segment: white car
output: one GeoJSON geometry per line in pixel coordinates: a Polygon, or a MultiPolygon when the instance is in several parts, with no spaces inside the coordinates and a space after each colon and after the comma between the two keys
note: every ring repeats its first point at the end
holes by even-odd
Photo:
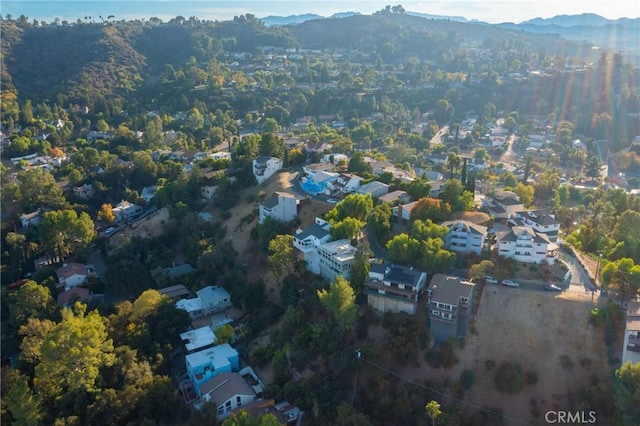
{"type": "Polygon", "coordinates": [[[332,204],[336,204],[339,202],[335,199],[329,199],[328,198],[327,203],[332,204]]]}
{"type": "Polygon", "coordinates": [[[497,279],[494,277],[489,275],[485,275],[484,278],[485,282],[491,284],[498,284],[498,279],[497,279]]]}
{"type": "Polygon", "coordinates": [[[501,284],[510,287],[517,288],[519,287],[519,283],[517,281],[513,280],[503,280],[501,284]]]}
{"type": "Polygon", "coordinates": [[[110,227],[106,229],[105,234],[106,235],[108,235],[114,232],[116,228],[110,227]]]}

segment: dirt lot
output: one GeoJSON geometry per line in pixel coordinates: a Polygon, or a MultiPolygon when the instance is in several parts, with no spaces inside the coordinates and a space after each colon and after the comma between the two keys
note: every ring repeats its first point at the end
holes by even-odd
{"type": "MultiPolygon", "coordinates": [[[[580,293],[545,293],[490,286],[483,292],[474,325],[477,334],[470,333],[466,336],[464,348],[456,350],[457,364],[449,370],[432,368],[425,360],[425,350],[417,356],[418,367],[415,363],[400,364],[388,359],[384,360],[384,365],[396,372],[417,382],[424,380],[439,384],[456,381],[464,369],[475,371],[475,385],[464,395],[464,400],[477,406],[488,406],[502,409],[506,417],[505,424],[544,424],[543,417],[545,412],[554,408],[568,409],[567,399],[569,388],[573,389],[573,396],[595,374],[604,382],[609,382],[609,372],[601,330],[588,325],[588,312],[594,306],[590,297],[580,293]],[[520,364],[524,371],[537,371],[538,382],[515,395],[505,395],[496,390],[494,383],[495,367],[489,370],[484,362],[491,359],[498,366],[502,360],[520,364]],[[531,414],[531,399],[535,399],[543,416],[536,419],[531,414]],[[562,367],[560,359],[565,354],[574,365],[570,368],[562,367]],[[581,366],[581,359],[583,363],[590,362],[588,366],[581,366]]],[[[387,335],[379,326],[370,330],[369,336],[370,340],[383,340],[387,335]]]]}
{"type": "Polygon", "coordinates": [[[169,219],[169,212],[167,208],[163,207],[152,214],[133,223],[131,228],[126,227],[111,237],[109,244],[112,249],[117,249],[133,237],[147,238],[156,237],[160,235],[164,232],[163,227],[164,223],[169,219]]]}

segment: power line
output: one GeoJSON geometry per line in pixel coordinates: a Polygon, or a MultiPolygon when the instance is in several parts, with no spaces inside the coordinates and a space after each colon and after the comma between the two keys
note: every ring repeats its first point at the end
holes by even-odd
{"type": "Polygon", "coordinates": [[[390,370],[385,367],[378,364],[363,357],[358,358],[372,366],[411,384],[432,392],[441,396],[455,401],[459,403],[488,413],[521,424],[529,425],[529,423],[520,419],[515,418],[478,405],[470,402],[465,401],[424,385],[390,370]]]}
{"type": "MultiPolygon", "coordinates": [[[[528,425],[529,423],[523,420],[509,416],[482,406],[469,402],[460,399],[417,382],[376,363],[363,357],[360,349],[355,350],[356,368],[356,380],[354,384],[354,393],[352,397],[352,406],[354,401],[357,382],[357,378],[359,362],[363,361],[376,368],[400,379],[406,382],[432,392],[445,398],[458,402],[458,403],[505,419],[520,424],[528,425]]],[[[299,300],[319,321],[321,318],[304,299],[300,298],[299,300]]],[[[336,333],[337,340],[348,349],[353,349],[336,333]]]]}

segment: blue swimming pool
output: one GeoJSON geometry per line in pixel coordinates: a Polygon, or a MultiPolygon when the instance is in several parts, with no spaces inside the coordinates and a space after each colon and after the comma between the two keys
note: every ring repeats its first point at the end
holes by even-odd
{"type": "Polygon", "coordinates": [[[315,195],[322,194],[327,184],[327,181],[323,182],[319,184],[310,179],[305,180],[307,181],[302,182],[301,186],[304,191],[311,195],[315,195]]]}

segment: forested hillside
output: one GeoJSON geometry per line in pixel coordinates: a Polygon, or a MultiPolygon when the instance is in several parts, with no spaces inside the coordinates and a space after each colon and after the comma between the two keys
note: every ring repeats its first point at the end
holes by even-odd
{"type": "Polygon", "coordinates": [[[290,27],[267,27],[252,15],[238,17],[231,21],[208,22],[178,17],[166,23],[160,21],[138,22],[77,23],[62,25],[35,26],[19,21],[3,21],[2,54],[3,58],[2,83],[5,88],[15,87],[20,97],[36,101],[55,98],[92,106],[96,97],[131,94],[148,82],[155,82],[163,70],[184,66],[191,57],[200,63],[217,58],[225,52],[253,52],[266,46],[312,49],[349,49],[375,54],[387,63],[395,63],[414,56],[433,63],[455,56],[462,46],[494,47],[499,46],[534,52],[544,47],[547,53],[571,55],[581,48],[579,43],[563,41],[557,36],[528,34],[480,24],[426,19],[402,13],[379,13],[374,15],[361,15],[338,19],[318,19],[290,27]]]}

